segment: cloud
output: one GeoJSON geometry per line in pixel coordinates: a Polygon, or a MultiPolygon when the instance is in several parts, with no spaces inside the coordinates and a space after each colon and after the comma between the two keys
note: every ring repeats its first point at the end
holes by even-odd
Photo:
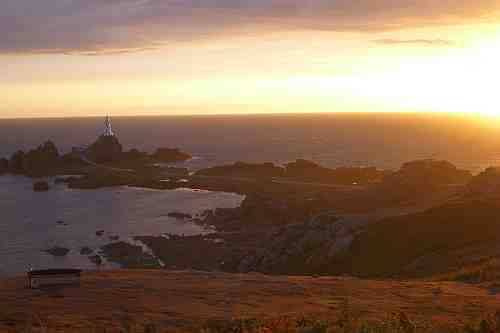
{"type": "Polygon", "coordinates": [[[171,42],[198,40],[245,32],[256,33],[280,30],[303,29],[338,31],[371,31],[392,30],[404,27],[416,27],[431,24],[447,24],[472,20],[481,20],[500,8],[497,0],[463,0],[447,1],[425,0],[335,0],[117,0],[1,0],[0,8],[0,53],[78,53],[96,55],[117,52],[132,52],[154,48],[171,42]]]}
{"type": "Polygon", "coordinates": [[[405,39],[407,40],[399,39],[380,39],[373,41],[378,44],[389,45],[417,45],[440,46],[449,46],[454,44],[454,42],[450,40],[438,39],[405,39]]]}

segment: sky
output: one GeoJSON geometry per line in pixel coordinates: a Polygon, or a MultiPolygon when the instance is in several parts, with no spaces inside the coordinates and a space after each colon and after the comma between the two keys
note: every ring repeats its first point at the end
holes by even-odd
{"type": "Polygon", "coordinates": [[[120,115],[198,114],[296,112],[453,112],[500,116],[498,81],[500,74],[500,0],[488,0],[210,0],[1,0],[0,5],[0,118],[120,115]]]}

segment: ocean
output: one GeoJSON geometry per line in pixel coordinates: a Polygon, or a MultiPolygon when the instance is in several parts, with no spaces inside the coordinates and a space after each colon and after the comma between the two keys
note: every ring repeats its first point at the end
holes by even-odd
{"type": "MultiPolygon", "coordinates": [[[[186,165],[193,169],[240,160],[247,161],[284,163],[299,158],[310,159],[330,167],[350,165],[363,166],[367,165],[392,169],[397,168],[405,161],[424,158],[446,159],[461,167],[476,172],[487,166],[497,164],[500,156],[500,120],[485,120],[468,118],[461,116],[418,114],[366,114],[243,115],[237,116],[174,116],[152,117],[112,117],[113,128],[125,148],[133,147],[149,151],[159,147],[177,147],[189,152],[196,157],[186,165]]],[[[52,139],[63,152],[69,151],[73,146],[90,144],[104,129],[104,118],[94,118],[0,120],[0,156],[8,156],[16,150],[32,148],[48,139],[52,139]]]]}
{"type": "MultiPolygon", "coordinates": [[[[461,167],[475,172],[500,163],[500,128],[496,122],[459,116],[415,114],[312,114],[307,115],[213,116],[117,117],[112,119],[114,130],[125,147],[151,151],[159,147],[177,147],[194,155],[193,159],[181,165],[194,169],[237,161],[285,163],[300,158],[310,159],[328,167],[349,166],[372,166],[395,170],[405,161],[425,158],[446,159],[461,167]]],[[[176,211],[194,214],[218,207],[237,207],[244,198],[236,194],[186,190],[158,191],[125,187],[94,190],[71,190],[60,184],[47,193],[33,193],[31,179],[7,175],[0,177],[0,277],[18,274],[32,268],[76,267],[92,269],[96,268],[87,258],[79,253],[80,247],[89,246],[95,249],[109,242],[109,236],[119,236],[121,240],[132,242],[132,236],[174,234],[198,234],[210,231],[188,222],[182,222],[166,216],[169,212],[176,211]],[[62,246],[70,249],[68,256],[56,258],[42,251],[53,246],[62,246]],[[95,231],[103,229],[105,235],[97,237],[95,231]],[[67,225],[56,224],[63,220],[67,225]]],[[[103,117],[74,119],[30,119],[0,120],[0,156],[8,156],[19,149],[30,149],[48,139],[53,140],[62,152],[70,151],[71,147],[89,144],[104,130],[103,117]]],[[[112,264],[105,263],[101,269],[116,267],[112,264]]]]}

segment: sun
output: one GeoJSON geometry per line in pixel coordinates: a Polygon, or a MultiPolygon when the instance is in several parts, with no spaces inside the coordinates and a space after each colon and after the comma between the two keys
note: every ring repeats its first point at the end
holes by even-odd
{"type": "Polygon", "coordinates": [[[500,98],[498,84],[500,77],[500,37],[485,41],[471,48],[461,49],[438,56],[423,60],[417,58],[403,61],[393,70],[360,77],[357,81],[358,91],[388,106],[396,106],[404,110],[416,110],[420,111],[472,113],[491,116],[500,117],[500,98]]]}

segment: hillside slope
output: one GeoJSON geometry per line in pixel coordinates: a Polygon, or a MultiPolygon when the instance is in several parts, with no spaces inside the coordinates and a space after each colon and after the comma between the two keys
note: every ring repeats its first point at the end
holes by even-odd
{"type": "Polygon", "coordinates": [[[500,255],[500,201],[467,200],[450,203],[432,208],[423,212],[388,218],[382,221],[369,226],[355,237],[348,252],[336,269],[359,276],[382,277],[394,276],[415,277],[427,277],[437,274],[455,270],[463,266],[482,261],[500,255]]]}

